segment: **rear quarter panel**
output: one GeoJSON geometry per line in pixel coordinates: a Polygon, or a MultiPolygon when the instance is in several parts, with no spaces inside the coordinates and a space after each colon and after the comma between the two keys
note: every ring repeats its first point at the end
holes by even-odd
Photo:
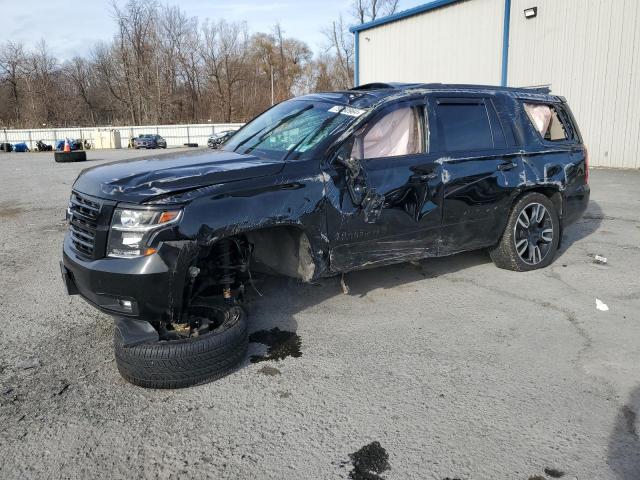
{"type": "Polygon", "coordinates": [[[550,101],[547,99],[520,97],[515,99],[514,112],[514,130],[519,141],[523,146],[523,168],[520,173],[519,192],[542,187],[558,191],[562,196],[562,210],[560,214],[563,227],[577,220],[586,209],[589,199],[590,189],[586,183],[587,167],[587,153],[579,129],[567,104],[561,100],[550,101]],[[565,141],[547,141],[536,131],[524,109],[524,105],[526,101],[549,103],[553,104],[565,112],[570,122],[574,137],[565,141]]]}

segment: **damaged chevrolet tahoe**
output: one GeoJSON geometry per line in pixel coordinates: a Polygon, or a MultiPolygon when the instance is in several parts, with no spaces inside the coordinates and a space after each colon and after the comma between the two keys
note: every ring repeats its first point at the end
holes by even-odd
{"type": "Polygon", "coordinates": [[[556,255],[564,228],[583,215],[589,199],[588,158],[577,124],[564,98],[550,94],[548,89],[432,84],[369,84],[346,91],[307,95],[278,104],[248,123],[217,151],[199,151],[107,164],[83,171],[73,185],[68,211],[69,227],[63,246],[62,276],[69,294],[79,294],[96,308],[117,318],[114,343],[117,366],[123,377],[134,384],[157,388],[181,387],[210,381],[229,373],[246,354],[248,326],[241,300],[255,273],[281,274],[308,282],[353,270],[486,248],[498,267],[521,272],[548,266],[556,255]]]}

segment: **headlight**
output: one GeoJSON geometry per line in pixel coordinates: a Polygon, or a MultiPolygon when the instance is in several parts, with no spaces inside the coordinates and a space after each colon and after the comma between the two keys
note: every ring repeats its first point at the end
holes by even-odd
{"type": "Polygon", "coordinates": [[[153,248],[148,248],[149,242],[156,229],[176,222],[180,219],[181,211],[177,210],[162,211],[150,210],[116,209],[111,223],[107,251],[107,255],[111,257],[128,258],[149,255],[155,252],[153,248]]]}

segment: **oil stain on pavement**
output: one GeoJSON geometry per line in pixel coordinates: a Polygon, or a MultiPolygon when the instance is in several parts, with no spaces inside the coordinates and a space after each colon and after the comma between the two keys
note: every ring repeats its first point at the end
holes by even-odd
{"type": "Polygon", "coordinates": [[[265,366],[258,370],[258,373],[260,373],[267,376],[276,376],[281,374],[280,370],[276,368],[268,366],[265,366]]]}
{"type": "Polygon", "coordinates": [[[267,346],[267,350],[266,355],[252,355],[249,360],[254,363],[271,360],[283,360],[288,357],[298,358],[302,355],[301,348],[301,338],[294,332],[281,330],[276,327],[269,330],[262,330],[252,333],[249,337],[249,342],[254,343],[260,343],[267,346]]]}
{"type": "Polygon", "coordinates": [[[544,468],[544,473],[548,476],[552,478],[560,478],[564,476],[565,474],[564,472],[554,468],[544,468]]]}
{"type": "Polygon", "coordinates": [[[391,468],[388,461],[388,454],[378,441],[374,441],[355,452],[349,455],[354,468],[350,473],[350,478],[354,480],[381,480],[385,477],[379,475],[391,468]]]}
{"type": "Polygon", "coordinates": [[[0,203],[0,219],[8,219],[13,218],[18,216],[25,211],[23,208],[13,206],[6,203],[0,203]]]}

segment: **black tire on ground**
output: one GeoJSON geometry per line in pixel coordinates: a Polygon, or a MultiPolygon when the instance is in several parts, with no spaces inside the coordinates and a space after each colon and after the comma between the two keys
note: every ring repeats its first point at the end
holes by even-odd
{"type": "Polygon", "coordinates": [[[554,260],[559,244],[561,232],[558,213],[552,201],[545,195],[535,192],[531,192],[520,197],[512,207],[509,218],[501,239],[497,245],[488,250],[495,265],[499,268],[522,272],[546,267],[554,260]],[[551,242],[545,242],[545,248],[548,243],[548,249],[538,262],[534,255],[534,262],[527,262],[519,255],[517,246],[523,239],[517,239],[516,226],[521,213],[533,204],[538,204],[543,206],[549,214],[546,227],[547,230],[553,228],[551,242]]]}
{"type": "Polygon", "coordinates": [[[54,152],[54,158],[55,162],[59,163],[76,162],[86,161],[86,151],[72,151],[70,152],[54,152]]]}
{"type": "Polygon", "coordinates": [[[198,147],[198,143],[184,143],[184,146],[187,147],[198,147]]]}
{"type": "Polygon", "coordinates": [[[248,344],[248,327],[245,311],[238,306],[220,308],[222,324],[209,333],[187,339],[164,341],[156,341],[125,347],[119,327],[114,330],[114,348],[117,368],[124,379],[136,385],[148,388],[181,388],[210,382],[223,377],[232,372],[238,363],[245,357],[248,344]]]}

